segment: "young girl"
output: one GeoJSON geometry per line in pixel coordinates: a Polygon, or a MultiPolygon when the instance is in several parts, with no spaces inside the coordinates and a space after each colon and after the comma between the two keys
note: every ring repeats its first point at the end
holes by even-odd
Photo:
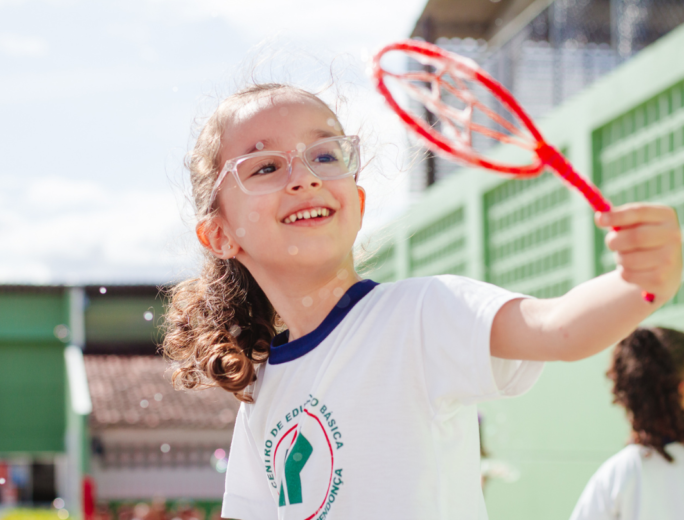
{"type": "Polygon", "coordinates": [[[631,444],[603,464],[587,485],[573,513],[572,520],[598,520],[609,519],[632,520],[675,520],[684,518],[684,333],[663,328],[637,330],[618,344],[614,352],[612,366],[607,374],[613,382],[614,402],[625,407],[632,425],[631,444]]]}
{"type": "Polygon", "coordinates": [[[521,394],[531,387],[541,371],[543,361],[584,359],[624,337],[677,290],[682,272],[681,238],[675,212],[671,208],[649,205],[626,206],[597,217],[600,225],[622,229],[608,233],[608,245],[617,252],[619,270],[586,283],[555,300],[536,300],[457,275],[422,278],[379,285],[355,273],[351,250],[363,219],[366,192],[357,184],[360,171],[359,139],[345,134],[335,114],[316,96],[288,85],[254,85],[224,100],[203,129],[188,160],[198,220],[197,235],[207,254],[202,276],[179,284],[173,291],[164,349],[177,364],[175,382],[186,389],[214,383],[235,394],[243,403],[237,418],[227,470],[222,516],[244,520],[285,519],[486,519],[481,487],[476,402],[521,394]],[[656,294],[655,306],[641,299],[642,289],[656,294]]]}

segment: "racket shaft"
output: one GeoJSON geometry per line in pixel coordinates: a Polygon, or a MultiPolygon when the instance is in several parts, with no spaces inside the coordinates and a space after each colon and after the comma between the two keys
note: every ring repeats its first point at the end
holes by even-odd
{"type": "Polygon", "coordinates": [[[550,145],[542,144],[537,151],[542,162],[550,167],[566,181],[583,195],[595,211],[604,212],[611,210],[611,205],[605,197],[601,193],[598,188],[585,178],[579,175],[561,153],[550,145]]]}
{"type": "MultiPolygon", "coordinates": [[[[580,191],[595,211],[604,212],[611,210],[611,205],[607,199],[603,196],[597,187],[576,172],[572,166],[558,150],[546,144],[542,144],[538,149],[538,154],[543,163],[547,165],[560,175],[566,181],[575,188],[580,191]]],[[[643,290],[642,297],[646,302],[652,303],[656,296],[643,290]]]]}

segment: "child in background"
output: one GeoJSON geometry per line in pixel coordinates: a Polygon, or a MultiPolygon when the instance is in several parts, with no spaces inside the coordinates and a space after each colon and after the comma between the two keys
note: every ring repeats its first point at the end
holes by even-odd
{"type": "Polygon", "coordinates": [[[572,515],[572,520],[681,520],[684,516],[684,333],[666,328],[640,328],[618,344],[614,352],[612,365],[607,375],[613,382],[614,402],[624,407],[632,426],[631,444],[603,464],[588,483],[572,515]]]}
{"type": "Polygon", "coordinates": [[[167,316],[166,355],[176,362],[175,384],[186,389],[218,384],[243,402],[238,414],[227,469],[222,516],[242,520],[291,519],[483,519],[487,517],[480,484],[480,461],[476,402],[518,395],[533,386],[545,361],[583,359],[619,341],[678,290],[682,271],[681,238],[676,214],[670,207],[642,204],[621,207],[597,217],[599,226],[621,228],[608,234],[607,244],[617,254],[618,270],[582,284],[558,299],[538,300],[459,276],[418,278],[380,285],[357,276],[351,252],[363,219],[366,195],[358,183],[361,166],[358,137],[346,135],[335,113],[312,93],[284,85],[254,85],[225,99],[205,125],[188,160],[198,221],[196,233],[207,254],[202,275],[175,286],[167,316]],[[641,296],[642,289],[656,295],[656,304],[645,303],[641,296]]]}

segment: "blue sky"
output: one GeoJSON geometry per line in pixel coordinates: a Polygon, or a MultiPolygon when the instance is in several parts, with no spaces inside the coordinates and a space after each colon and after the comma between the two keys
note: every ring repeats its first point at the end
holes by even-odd
{"type": "Polygon", "coordinates": [[[90,2],[77,0],[0,0],[0,283],[116,283],[163,282],[192,274],[196,266],[196,247],[182,161],[184,153],[192,146],[192,123],[206,116],[219,98],[233,90],[251,72],[263,80],[290,81],[315,90],[327,83],[332,70],[336,87],[325,92],[327,102],[335,102],[339,94],[347,98],[339,113],[348,133],[360,132],[368,145],[367,153],[379,156],[362,181],[370,193],[366,227],[373,229],[406,206],[408,195],[402,155],[406,142],[405,132],[372,89],[365,73],[368,55],[384,44],[408,36],[426,0],[241,0],[127,0],[90,2]]]}

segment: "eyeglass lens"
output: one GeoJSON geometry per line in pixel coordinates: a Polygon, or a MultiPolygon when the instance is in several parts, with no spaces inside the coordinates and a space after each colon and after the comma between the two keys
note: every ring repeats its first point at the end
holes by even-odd
{"type": "MultiPolygon", "coordinates": [[[[356,173],[359,165],[359,159],[355,147],[350,139],[344,138],[315,143],[304,151],[303,159],[308,167],[321,179],[330,179],[341,178],[356,173]]],[[[246,157],[237,163],[237,172],[241,182],[246,189],[251,192],[263,192],[281,188],[287,185],[288,179],[288,161],[286,156],[274,154],[272,155],[261,155],[254,157],[246,157]]]]}

